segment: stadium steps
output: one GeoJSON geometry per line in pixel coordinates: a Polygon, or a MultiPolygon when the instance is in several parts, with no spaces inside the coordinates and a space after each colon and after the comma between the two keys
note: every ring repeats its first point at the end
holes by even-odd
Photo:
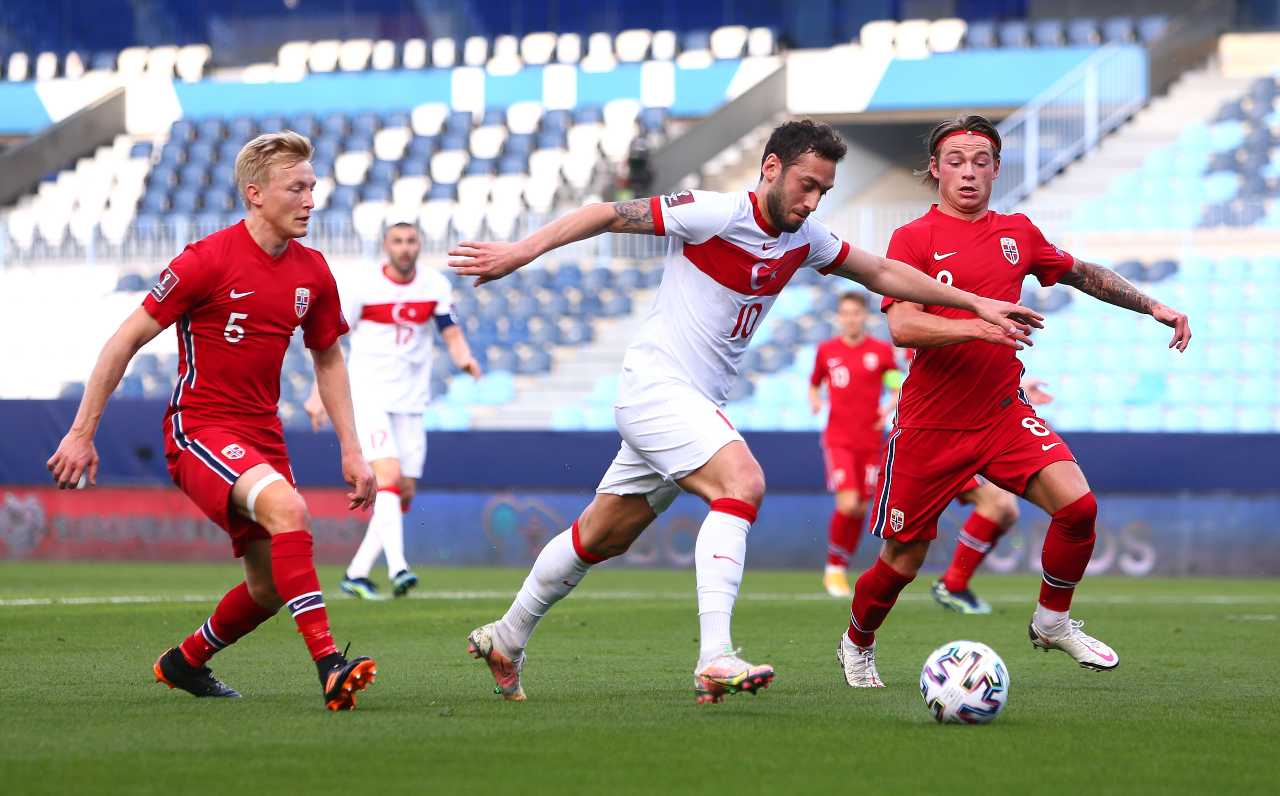
{"type": "Polygon", "coordinates": [[[476,413],[471,426],[476,429],[545,429],[551,427],[552,414],[556,408],[582,403],[591,393],[600,377],[615,375],[620,368],[624,352],[638,334],[653,298],[654,290],[640,290],[633,293],[633,312],[626,317],[595,320],[595,340],[588,345],[556,351],[556,364],[549,375],[517,379],[517,399],[488,413],[476,413]]]}
{"type": "Polygon", "coordinates": [[[1168,94],[1154,99],[1131,120],[1084,157],[1067,167],[1062,174],[1043,184],[1016,209],[1033,217],[1052,217],[1058,209],[1096,199],[1099,188],[1121,174],[1137,170],[1152,151],[1175,143],[1181,131],[1189,124],[1211,121],[1224,98],[1241,94],[1248,86],[1249,80],[1223,77],[1215,62],[1182,75],[1172,86],[1168,94]]]}

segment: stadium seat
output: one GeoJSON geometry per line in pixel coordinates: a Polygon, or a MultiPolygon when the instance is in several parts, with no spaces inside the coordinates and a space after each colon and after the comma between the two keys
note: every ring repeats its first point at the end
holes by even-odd
{"type": "Polygon", "coordinates": [[[428,65],[428,50],[425,40],[418,38],[406,40],[401,49],[401,64],[405,70],[422,70],[428,65]]]}
{"type": "Polygon", "coordinates": [[[555,54],[556,46],[556,34],[546,32],[536,32],[524,35],[520,43],[520,54],[523,61],[530,65],[543,65],[549,63],[555,54]]]}
{"type": "Polygon", "coordinates": [[[989,20],[981,20],[968,23],[965,35],[965,46],[969,49],[989,49],[997,47],[996,24],[989,20]]]}
{"type": "MultiPolygon", "coordinates": [[[[749,31],[747,39],[747,55],[751,57],[765,57],[774,55],[777,50],[776,36],[773,30],[767,27],[756,27],[749,31]]],[[[668,31],[672,45],[674,51],[675,35],[668,31]]],[[[657,49],[656,45],[654,58],[658,60],[657,49]]],[[[671,60],[669,56],[661,60],[671,60]]]]}
{"type": "Polygon", "coordinates": [[[1133,19],[1129,17],[1118,16],[1105,19],[1102,25],[1102,39],[1108,43],[1131,43],[1135,38],[1133,19]]]}
{"type": "Polygon", "coordinates": [[[997,30],[997,38],[1001,47],[1008,48],[1024,48],[1031,45],[1030,27],[1025,20],[1013,19],[1000,23],[997,30]]]}
{"type": "MultiPolygon", "coordinates": [[[[676,33],[670,30],[661,30],[654,32],[650,46],[650,60],[667,62],[672,61],[677,57],[678,47],[678,41],[676,33]]],[[[769,40],[772,44],[771,31],[769,40]]]]}
{"type": "Polygon", "coordinates": [[[628,29],[620,32],[615,39],[614,46],[619,61],[623,63],[636,63],[644,61],[648,55],[653,35],[651,31],[646,29],[628,29]]]}
{"type": "Polygon", "coordinates": [[[716,28],[709,36],[709,48],[714,58],[721,60],[736,59],[742,57],[745,51],[750,30],[745,26],[733,25],[716,28]]]}

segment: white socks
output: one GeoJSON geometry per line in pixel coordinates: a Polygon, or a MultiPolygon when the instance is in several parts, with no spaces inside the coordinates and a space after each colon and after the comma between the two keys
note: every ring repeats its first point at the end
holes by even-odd
{"type": "Polygon", "coordinates": [[[719,505],[723,502],[718,500],[712,502],[712,510],[702,524],[696,540],[694,555],[696,572],[700,633],[700,662],[705,662],[718,655],[733,651],[730,631],[731,617],[742,579],[746,552],[746,539],[751,523],[742,514],[754,515],[756,511],[748,504],[733,500],[733,513],[725,513],[719,505]]]}
{"type": "Polygon", "coordinates": [[[364,538],[346,572],[348,578],[368,578],[380,552],[385,553],[389,577],[393,577],[408,566],[404,553],[403,528],[403,515],[399,494],[390,490],[379,490],[376,494],[372,515],[364,538]]]}
{"type": "Polygon", "coordinates": [[[554,537],[541,551],[511,606],[495,627],[503,652],[515,660],[521,655],[538,623],[553,605],[568,595],[586,574],[591,564],[580,559],[574,550],[573,531],[569,529],[554,537]]]}
{"type": "Polygon", "coordinates": [[[1033,622],[1038,629],[1057,635],[1066,629],[1069,616],[1069,612],[1060,612],[1051,610],[1041,605],[1037,604],[1033,617],[1033,622]]]}

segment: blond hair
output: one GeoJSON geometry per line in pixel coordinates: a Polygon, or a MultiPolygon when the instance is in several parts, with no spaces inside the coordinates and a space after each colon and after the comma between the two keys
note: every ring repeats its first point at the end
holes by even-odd
{"type": "Polygon", "coordinates": [[[277,165],[290,166],[300,161],[311,159],[314,150],[309,138],[291,130],[261,134],[245,144],[237,155],[235,162],[235,174],[236,186],[246,207],[248,203],[246,188],[249,184],[265,186],[269,180],[271,167],[277,165]]]}

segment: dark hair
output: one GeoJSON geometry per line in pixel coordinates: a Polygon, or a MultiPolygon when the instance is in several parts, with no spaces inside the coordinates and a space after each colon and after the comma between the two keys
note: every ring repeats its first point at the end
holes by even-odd
{"type": "Polygon", "coordinates": [[[421,233],[418,226],[412,222],[400,221],[388,225],[384,231],[384,239],[392,230],[399,229],[411,229],[421,237],[421,233]]]}
{"type": "Polygon", "coordinates": [[[840,294],[838,304],[848,301],[857,304],[865,310],[868,308],[868,301],[867,296],[863,293],[854,291],[851,291],[840,294]]]}
{"type": "Polygon", "coordinates": [[[805,119],[787,122],[774,129],[764,148],[761,166],[770,154],[775,154],[781,162],[784,171],[806,153],[811,152],[821,158],[838,163],[847,154],[847,146],[833,128],[827,124],[805,119]]]}
{"type": "Polygon", "coordinates": [[[932,175],[929,168],[929,160],[937,156],[940,145],[945,138],[956,132],[969,131],[983,135],[991,141],[995,160],[998,164],[1001,156],[1002,141],[998,130],[985,116],[970,114],[952,118],[939,123],[930,132],[927,138],[928,153],[924,169],[915,173],[927,183],[937,187],[937,181],[932,175]]]}

